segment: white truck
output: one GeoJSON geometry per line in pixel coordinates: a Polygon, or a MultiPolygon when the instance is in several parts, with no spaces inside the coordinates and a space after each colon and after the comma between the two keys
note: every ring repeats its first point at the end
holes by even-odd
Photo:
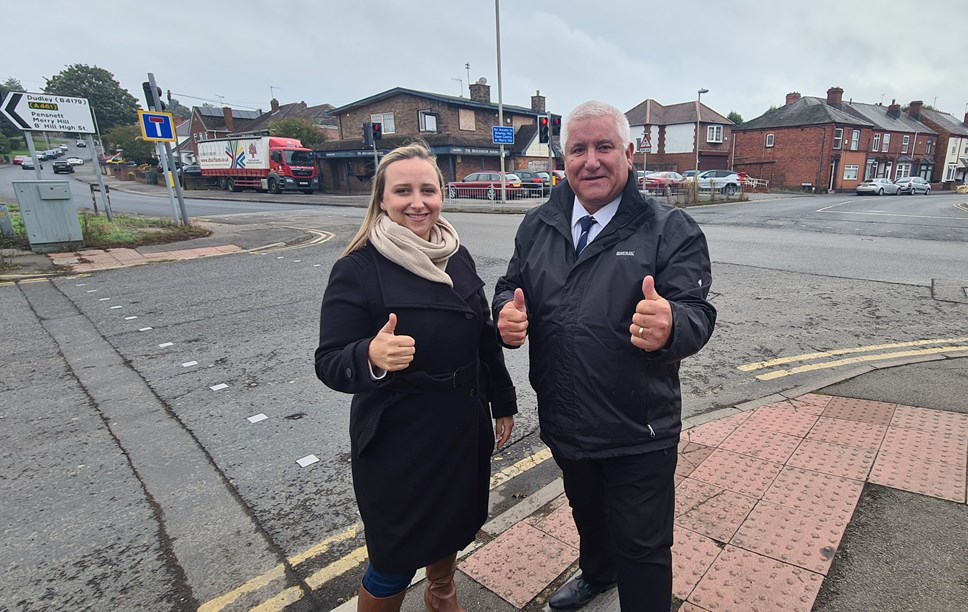
{"type": "Polygon", "coordinates": [[[202,176],[216,178],[220,187],[232,191],[249,188],[278,194],[285,190],[310,194],[320,188],[315,156],[312,150],[303,147],[300,141],[292,138],[264,136],[249,136],[202,140],[198,141],[198,160],[202,176]]]}

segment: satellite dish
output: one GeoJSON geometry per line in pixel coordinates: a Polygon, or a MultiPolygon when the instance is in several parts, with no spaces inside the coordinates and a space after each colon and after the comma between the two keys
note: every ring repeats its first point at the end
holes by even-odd
{"type": "Polygon", "coordinates": [[[482,76],[477,80],[477,84],[484,85],[488,84],[487,83],[486,78],[482,76]]]}

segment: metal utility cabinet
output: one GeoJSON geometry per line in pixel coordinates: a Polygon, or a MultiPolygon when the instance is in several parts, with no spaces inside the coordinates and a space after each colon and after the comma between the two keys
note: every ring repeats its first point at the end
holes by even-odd
{"type": "Polygon", "coordinates": [[[69,182],[57,180],[12,181],[15,191],[29,243],[32,251],[42,253],[69,250],[83,248],[83,235],[78,219],[77,211],[72,202],[69,182]]]}

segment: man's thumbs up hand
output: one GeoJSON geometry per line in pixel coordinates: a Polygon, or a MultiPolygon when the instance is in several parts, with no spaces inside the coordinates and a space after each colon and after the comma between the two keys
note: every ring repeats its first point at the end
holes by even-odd
{"type": "Polygon", "coordinates": [[[390,372],[403,370],[412,362],[415,352],[415,339],[409,336],[395,334],[395,329],[397,325],[397,318],[394,313],[390,313],[387,322],[370,342],[368,350],[369,361],[374,367],[390,372]]]}
{"type": "Polygon", "coordinates": [[[524,293],[521,288],[516,288],[514,294],[514,298],[503,306],[498,316],[497,326],[503,343],[511,347],[519,347],[524,343],[527,334],[528,320],[524,293]]]}
{"type": "Polygon", "coordinates": [[[638,348],[648,351],[653,351],[663,348],[668,341],[672,330],[672,313],[670,303],[660,296],[656,290],[654,278],[650,275],[644,278],[642,285],[643,299],[637,304],[630,328],[631,340],[632,344],[638,348]]]}

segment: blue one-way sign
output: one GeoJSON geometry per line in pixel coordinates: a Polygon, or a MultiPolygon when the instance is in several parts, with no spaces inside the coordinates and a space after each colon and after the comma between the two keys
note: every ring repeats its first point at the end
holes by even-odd
{"type": "Polygon", "coordinates": [[[514,144],[514,133],[512,127],[494,126],[492,128],[492,144],[514,144]]]}
{"type": "Polygon", "coordinates": [[[139,122],[144,140],[155,142],[172,142],[176,141],[173,115],[170,113],[138,110],[139,122]]]}

